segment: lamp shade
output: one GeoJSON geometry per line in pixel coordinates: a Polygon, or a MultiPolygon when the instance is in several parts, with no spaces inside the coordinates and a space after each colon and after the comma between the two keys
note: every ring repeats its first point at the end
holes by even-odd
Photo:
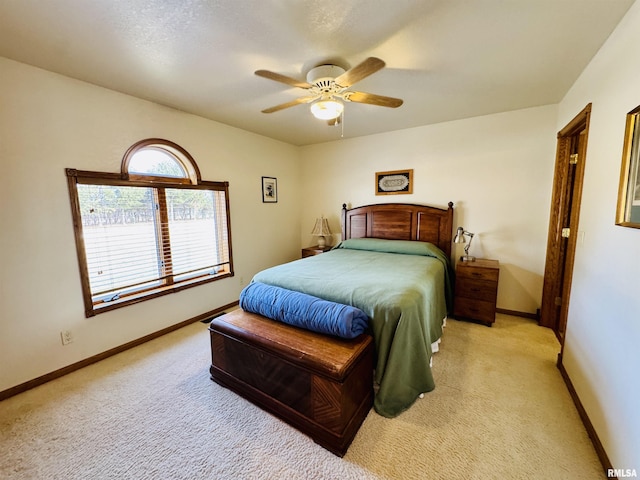
{"type": "Polygon", "coordinates": [[[328,220],[323,217],[316,219],[315,224],[311,233],[312,235],[319,236],[323,236],[332,235],[328,224],[328,220]]]}
{"type": "Polygon", "coordinates": [[[312,113],[316,118],[324,120],[329,120],[334,119],[340,116],[343,112],[344,106],[341,102],[334,100],[322,100],[312,104],[310,107],[312,113]]]}
{"type": "Polygon", "coordinates": [[[454,243],[466,243],[466,241],[464,237],[464,232],[465,234],[463,227],[458,227],[456,234],[454,238],[454,243]]]}

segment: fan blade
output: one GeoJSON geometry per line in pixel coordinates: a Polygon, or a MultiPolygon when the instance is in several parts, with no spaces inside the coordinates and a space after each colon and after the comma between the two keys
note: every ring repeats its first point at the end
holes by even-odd
{"type": "Polygon", "coordinates": [[[258,70],[253,73],[258,76],[279,82],[292,86],[300,88],[307,89],[312,87],[309,83],[297,80],[293,78],[273,72],[265,70],[258,70]]]}
{"type": "Polygon", "coordinates": [[[362,103],[393,108],[397,108],[403,104],[403,100],[396,98],[354,91],[355,92],[346,92],[345,97],[344,95],[345,100],[353,102],[362,103]]]}
{"type": "Polygon", "coordinates": [[[385,62],[378,58],[374,57],[370,57],[365,60],[336,78],[335,83],[342,87],[349,87],[385,67],[385,62]]]}
{"type": "Polygon", "coordinates": [[[320,97],[316,96],[310,96],[298,98],[289,102],[285,103],[275,106],[262,110],[262,113],[272,113],[278,111],[295,106],[301,104],[309,103],[320,97]]]}

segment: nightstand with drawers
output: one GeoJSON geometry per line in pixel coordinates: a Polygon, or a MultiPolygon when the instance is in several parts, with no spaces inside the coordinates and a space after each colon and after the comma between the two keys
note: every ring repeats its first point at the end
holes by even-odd
{"type": "Polygon", "coordinates": [[[476,259],[475,261],[458,263],[456,269],[454,308],[453,316],[457,318],[474,320],[490,326],[495,322],[496,305],[499,273],[499,264],[498,260],[482,259],[476,259]]]}

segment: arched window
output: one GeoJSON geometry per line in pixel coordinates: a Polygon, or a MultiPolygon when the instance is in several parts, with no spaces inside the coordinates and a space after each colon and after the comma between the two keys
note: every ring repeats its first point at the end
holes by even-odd
{"type": "Polygon", "coordinates": [[[201,180],[199,170],[193,158],[179,145],[163,139],[148,139],[136,143],[126,151],[122,161],[120,175],[67,169],[85,306],[87,316],[233,275],[230,240],[228,182],[209,182],[201,180]]]}
{"type": "Polygon", "coordinates": [[[136,179],[144,179],[148,177],[156,177],[154,181],[160,181],[164,178],[172,182],[198,184],[200,180],[200,174],[195,162],[189,153],[177,144],[164,139],[147,139],[136,143],[128,149],[123,158],[121,169],[123,178],[136,179]]]}

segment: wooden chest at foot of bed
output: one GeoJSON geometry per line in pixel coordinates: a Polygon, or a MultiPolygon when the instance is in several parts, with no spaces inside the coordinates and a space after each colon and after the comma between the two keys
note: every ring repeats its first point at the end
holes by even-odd
{"type": "Polygon", "coordinates": [[[343,456],[371,408],[373,400],[373,343],[370,336],[362,335],[352,340],[345,340],[304,330],[239,309],[211,321],[210,328],[212,363],[210,370],[212,380],[234,391],[264,409],[274,414],[309,436],[317,443],[337,455],[343,456]]]}

